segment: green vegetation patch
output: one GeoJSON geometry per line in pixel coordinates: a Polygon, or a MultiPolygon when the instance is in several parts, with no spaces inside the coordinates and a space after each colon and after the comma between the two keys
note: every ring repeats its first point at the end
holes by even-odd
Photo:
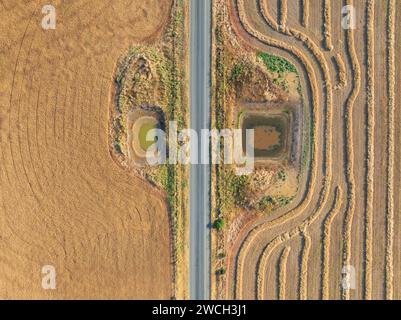
{"type": "Polygon", "coordinates": [[[230,80],[232,82],[237,82],[240,78],[244,76],[246,69],[245,71],[245,66],[243,62],[237,62],[232,68],[229,81],[230,80]]]}
{"type": "Polygon", "coordinates": [[[225,220],[221,218],[219,218],[213,223],[213,227],[217,230],[222,230],[224,228],[225,224],[225,220]]]}
{"type": "Polygon", "coordinates": [[[293,73],[298,73],[296,67],[291,63],[285,59],[281,57],[262,52],[258,52],[260,53],[257,53],[257,57],[264,63],[268,70],[272,72],[277,72],[281,77],[284,73],[288,72],[293,73]]]}
{"type": "Polygon", "coordinates": [[[147,136],[150,131],[158,128],[157,122],[153,121],[150,121],[143,124],[142,125],[139,131],[139,139],[140,147],[144,150],[146,151],[150,147],[156,142],[157,142],[157,138],[155,137],[154,139],[150,140],[147,139],[147,136]]]}

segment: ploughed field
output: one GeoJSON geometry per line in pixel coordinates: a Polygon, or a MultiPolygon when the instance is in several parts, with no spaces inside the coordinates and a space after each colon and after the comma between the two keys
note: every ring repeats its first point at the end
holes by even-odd
{"type": "Polygon", "coordinates": [[[169,20],[172,1],[167,0],[129,1],[55,1],[57,17],[56,30],[43,30],[41,26],[43,4],[39,1],[1,1],[0,6],[0,143],[1,155],[0,188],[0,298],[42,298],[47,299],[76,298],[169,299],[173,294],[170,223],[165,195],[138,176],[130,173],[111,157],[109,137],[109,112],[114,106],[114,76],[118,60],[132,45],[153,43],[162,35],[169,20]],[[54,266],[56,273],[56,290],[42,289],[42,268],[46,265],[54,266]]]}
{"type": "Polygon", "coordinates": [[[257,215],[248,219],[243,219],[243,223],[225,230],[226,236],[216,235],[219,253],[226,249],[226,257],[219,266],[222,270],[216,278],[215,296],[219,298],[252,299],[401,299],[401,267],[400,234],[401,228],[400,177],[400,112],[401,98],[397,93],[401,88],[401,36],[398,31],[401,27],[401,0],[346,0],[342,1],[320,0],[222,0],[215,4],[215,14],[232,43],[237,43],[246,51],[267,53],[287,59],[298,71],[302,90],[304,115],[303,125],[310,124],[310,140],[301,146],[310,156],[305,164],[306,176],[290,206],[266,215],[257,215]],[[351,11],[348,22],[355,23],[354,28],[344,28],[347,19],[343,20],[349,8],[353,5],[355,17],[351,11]],[[236,236],[230,236],[231,230],[236,230],[236,236]]]}

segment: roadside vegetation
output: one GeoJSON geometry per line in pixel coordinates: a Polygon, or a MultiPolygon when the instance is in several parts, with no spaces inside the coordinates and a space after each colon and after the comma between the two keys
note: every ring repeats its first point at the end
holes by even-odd
{"type": "Polygon", "coordinates": [[[213,224],[213,227],[217,230],[219,231],[223,229],[225,225],[225,220],[222,218],[218,218],[218,220],[217,218],[213,224]]]}

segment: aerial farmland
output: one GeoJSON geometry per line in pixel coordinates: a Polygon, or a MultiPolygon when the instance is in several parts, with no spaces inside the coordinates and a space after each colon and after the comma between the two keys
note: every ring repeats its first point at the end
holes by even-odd
{"type": "Polygon", "coordinates": [[[401,94],[401,0],[130,0],[0,1],[0,300],[152,300],[155,305],[138,305],[154,315],[186,316],[196,309],[190,300],[200,301],[198,311],[217,315],[247,313],[247,301],[283,300],[401,300],[401,94]]]}
{"type": "MultiPolygon", "coordinates": [[[[400,151],[399,106],[401,42],[398,32],[401,22],[401,2],[396,0],[383,1],[365,0],[332,1],[328,0],[228,0],[214,2],[215,37],[213,41],[215,125],[223,127],[242,126],[238,121],[245,114],[257,113],[267,119],[272,112],[292,118],[286,125],[289,138],[279,134],[279,140],[287,141],[290,152],[278,159],[271,154],[256,162],[255,172],[247,177],[233,177],[229,168],[220,166],[214,170],[214,198],[215,218],[225,221],[225,227],[213,234],[213,297],[217,299],[301,300],[310,299],[400,299],[400,203],[398,194],[400,189],[400,151]]],[[[280,126],[276,120],[273,125],[263,124],[272,130],[280,126]]]]}

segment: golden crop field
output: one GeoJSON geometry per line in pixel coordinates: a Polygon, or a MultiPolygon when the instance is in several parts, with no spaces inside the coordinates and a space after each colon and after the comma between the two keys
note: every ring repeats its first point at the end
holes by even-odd
{"type": "MultiPolygon", "coordinates": [[[[216,67],[226,67],[230,50],[226,53],[221,43],[252,56],[257,52],[264,52],[285,59],[297,68],[301,85],[303,122],[310,139],[303,142],[303,150],[307,150],[308,160],[300,176],[298,191],[291,204],[263,215],[253,209],[241,210],[235,209],[235,219],[231,216],[226,230],[214,234],[214,249],[226,253],[227,258],[217,258],[216,267],[227,269],[215,277],[214,297],[230,299],[401,299],[401,255],[400,251],[401,205],[399,194],[401,186],[400,158],[401,154],[400,108],[401,98],[397,93],[401,88],[401,34],[401,0],[219,0],[214,5],[215,28],[223,31],[214,38],[216,67]],[[344,21],[352,23],[344,27],[344,21]]],[[[215,108],[222,104],[227,114],[234,111],[235,102],[220,99],[219,91],[225,83],[218,82],[221,71],[217,69],[215,79],[217,95],[215,108]]]]}
{"type": "Polygon", "coordinates": [[[154,43],[161,38],[170,19],[172,0],[122,1],[94,0],[52,1],[57,13],[57,26],[55,30],[44,30],[41,25],[43,1],[6,1],[0,1],[0,147],[1,157],[0,180],[0,299],[80,299],[114,298],[131,299],[168,299],[174,295],[170,218],[165,193],[138,176],[129,172],[111,157],[109,138],[109,116],[114,104],[114,75],[119,58],[133,45],[154,43]],[[57,275],[57,290],[42,290],[42,266],[53,265],[57,275]]]}
{"type": "Polygon", "coordinates": [[[173,120],[181,131],[192,121],[190,105],[199,97],[207,111],[209,91],[208,70],[200,70],[210,56],[198,48],[208,47],[204,34],[211,24],[191,15],[207,8],[186,0],[55,0],[50,5],[43,1],[0,1],[0,299],[187,299],[194,286],[208,296],[208,279],[194,272],[193,260],[205,269],[210,261],[211,299],[322,300],[401,299],[401,125],[401,33],[401,0],[212,0],[211,103],[210,121],[212,129],[241,129],[243,139],[248,129],[255,129],[254,172],[245,176],[236,175],[237,163],[211,165],[210,190],[195,190],[189,174],[194,167],[169,162],[155,167],[146,162],[148,143],[145,136],[156,127],[168,131],[173,120]],[[192,225],[203,232],[211,230],[209,255],[209,239],[190,255],[192,237],[189,219],[190,198],[206,194],[212,211],[204,210],[207,225],[194,225],[198,217],[191,214],[192,225]],[[55,27],[44,28],[44,18],[55,7],[55,27]],[[195,89],[189,75],[203,83],[195,89]],[[200,43],[189,41],[201,36],[200,43]]]}

